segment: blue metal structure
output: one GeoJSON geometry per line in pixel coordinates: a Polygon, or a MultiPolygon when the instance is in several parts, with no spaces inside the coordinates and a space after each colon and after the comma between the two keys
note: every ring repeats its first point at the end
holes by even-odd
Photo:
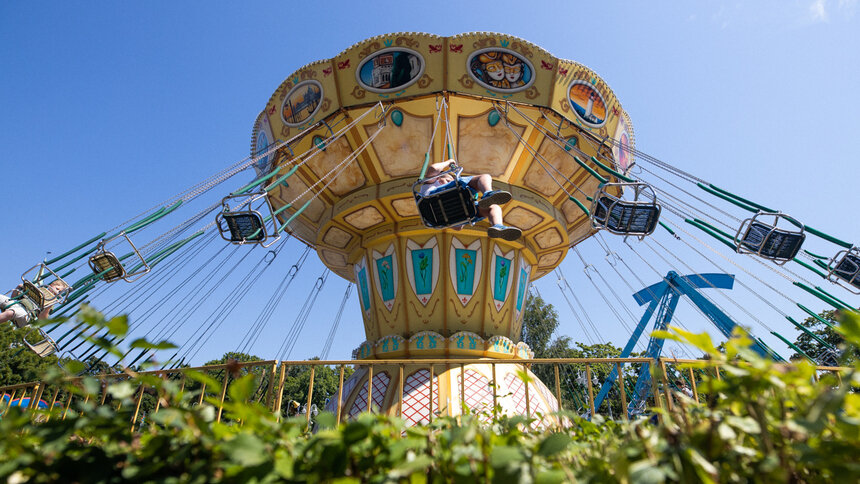
{"type": "MultiPolygon", "coordinates": [[[[620,355],[623,358],[629,357],[652,316],[657,313],[653,330],[665,330],[672,319],[680,297],[685,296],[702,311],[726,338],[730,338],[737,324],[698,290],[707,288],[732,289],[734,281],[734,275],[718,273],[694,274],[682,276],[671,270],[662,281],[647,287],[634,294],[634,298],[640,306],[648,304],[647,309],[620,355]]],[[[644,362],[627,410],[632,414],[640,412],[651,384],[650,365],[644,362]]],[[[617,378],[617,371],[614,367],[595,399],[595,408],[599,407],[617,378]]],[[[753,338],[752,349],[761,355],[780,360],[783,359],[758,338],[753,338]]],[[[651,337],[646,352],[648,357],[656,359],[660,357],[665,340],[651,337]]]]}

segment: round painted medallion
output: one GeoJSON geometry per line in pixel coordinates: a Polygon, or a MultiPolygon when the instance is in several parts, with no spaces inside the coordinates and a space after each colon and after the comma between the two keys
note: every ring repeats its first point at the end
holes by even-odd
{"type": "Polygon", "coordinates": [[[477,50],[471,54],[467,61],[467,68],[470,74],[478,84],[491,90],[501,92],[516,92],[526,89],[534,82],[535,72],[531,63],[517,53],[506,49],[495,48],[477,50]]]}
{"type": "Polygon", "coordinates": [[[284,100],[281,109],[281,116],[284,123],[288,126],[295,127],[300,126],[313,117],[321,105],[323,89],[321,84],[317,81],[311,80],[307,80],[299,83],[290,90],[284,100]]]}
{"type": "Polygon", "coordinates": [[[568,90],[568,98],[570,105],[576,113],[578,118],[587,126],[595,128],[603,126],[606,122],[607,118],[607,110],[605,101],[603,97],[595,87],[588,82],[583,80],[578,80],[571,83],[568,90]]]}
{"type": "Polygon", "coordinates": [[[402,48],[386,48],[372,54],[362,60],[356,72],[357,81],[362,87],[372,92],[381,93],[395,92],[404,89],[417,81],[424,73],[425,65],[423,57],[417,52],[402,48]]]}

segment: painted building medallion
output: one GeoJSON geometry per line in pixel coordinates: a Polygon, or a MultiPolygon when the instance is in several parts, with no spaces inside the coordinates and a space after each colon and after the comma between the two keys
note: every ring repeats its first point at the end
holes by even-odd
{"type": "Polygon", "coordinates": [[[526,89],[534,82],[535,72],[531,62],[510,50],[498,48],[490,48],[476,51],[470,55],[467,61],[467,68],[471,76],[482,86],[494,91],[505,92],[516,92],[526,89]]]}
{"type": "Polygon", "coordinates": [[[417,52],[402,48],[386,48],[372,54],[363,60],[356,71],[356,77],[359,84],[366,89],[372,92],[383,93],[399,91],[416,82],[423,74],[425,66],[423,57],[417,52]]]}
{"type": "Polygon", "coordinates": [[[301,125],[310,120],[319,109],[321,105],[323,89],[319,82],[312,80],[307,80],[299,83],[292,88],[285,97],[281,109],[281,116],[283,121],[287,126],[296,127],[301,125]]]}
{"type": "Polygon", "coordinates": [[[587,126],[596,128],[605,124],[607,116],[607,110],[605,101],[603,97],[593,85],[587,81],[582,80],[578,80],[571,83],[568,90],[568,99],[571,106],[576,113],[578,118],[587,126]]]}

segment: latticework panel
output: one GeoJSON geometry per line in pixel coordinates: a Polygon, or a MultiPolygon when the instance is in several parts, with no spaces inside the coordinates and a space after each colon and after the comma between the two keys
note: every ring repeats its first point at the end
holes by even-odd
{"type": "MultiPolygon", "coordinates": [[[[384,400],[390,381],[390,377],[386,371],[373,375],[372,391],[371,398],[372,401],[371,406],[371,411],[379,411],[384,400]]],[[[367,385],[364,381],[355,399],[351,408],[348,414],[350,418],[354,417],[360,413],[367,411],[367,385]]]]}
{"type": "MultiPolygon", "coordinates": [[[[430,370],[422,369],[411,374],[405,379],[404,385],[402,415],[408,425],[412,426],[416,425],[429,423],[430,419],[430,370]]],[[[438,376],[434,376],[433,387],[433,407],[434,411],[438,411],[439,405],[438,376]]]]}

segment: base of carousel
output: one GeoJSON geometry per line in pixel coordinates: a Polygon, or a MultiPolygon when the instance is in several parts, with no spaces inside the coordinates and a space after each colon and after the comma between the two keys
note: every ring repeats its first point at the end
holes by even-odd
{"type": "MultiPolygon", "coordinates": [[[[521,365],[511,364],[495,364],[495,389],[493,383],[493,360],[483,359],[475,363],[452,365],[435,364],[433,368],[433,380],[431,385],[429,368],[411,364],[403,367],[402,411],[400,401],[400,365],[374,365],[370,393],[370,411],[396,416],[400,413],[408,426],[430,423],[431,409],[433,417],[462,415],[464,407],[483,420],[491,421],[494,411],[494,394],[501,415],[526,415],[536,419],[534,426],[538,428],[554,424],[555,418],[548,414],[558,411],[558,403],[554,394],[530,370],[526,370],[531,379],[527,385],[518,373],[523,371],[521,365]]],[[[368,411],[368,367],[359,366],[343,386],[341,413],[342,419],[347,420],[368,411]]],[[[333,396],[326,407],[327,411],[337,413],[337,397],[333,396]]]]}

